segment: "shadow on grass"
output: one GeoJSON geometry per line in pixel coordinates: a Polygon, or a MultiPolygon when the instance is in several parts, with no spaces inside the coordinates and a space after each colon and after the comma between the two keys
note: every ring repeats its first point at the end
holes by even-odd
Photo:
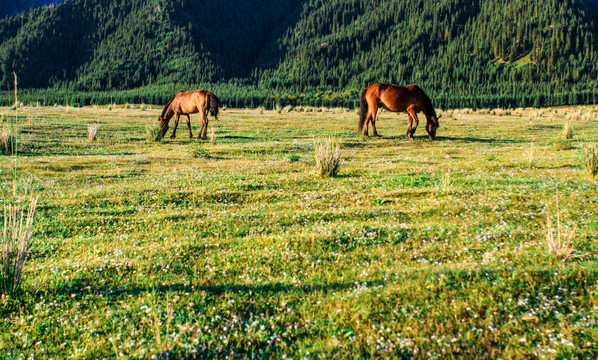
{"type": "Polygon", "coordinates": [[[477,143],[507,143],[511,144],[528,142],[526,141],[508,139],[500,138],[502,139],[494,138],[496,139],[490,138],[486,138],[464,137],[459,137],[441,136],[437,136],[434,141],[459,141],[477,143]]]}
{"type": "MultiPolygon", "coordinates": [[[[121,287],[97,288],[92,285],[98,279],[88,279],[82,277],[71,280],[67,286],[60,286],[53,290],[60,295],[72,297],[90,295],[99,295],[107,297],[116,296],[135,296],[145,293],[154,293],[159,294],[204,292],[216,296],[226,293],[230,293],[268,296],[274,294],[287,293],[306,294],[345,291],[362,287],[375,288],[387,285],[396,287],[400,282],[386,280],[382,278],[371,279],[364,283],[357,280],[324,282],[315,282],[299,285],[279,282],[264,284],[254,284],[244,285],[232,283],[214,284],[192,284],[178,283],[170,284],[160,283],[157,279],[155,285],[129,287],[125,285],[121,287]]],[[[540,288],[554,282],[554,268],[550,266],[527,266],[519,277],[513,277],[512,270],[505,268],[481,268],[475,272],[469,269],[427,268],[414,268],[406,271],[400,281],[405,282],[428,283],[438,281],[438,274],[443,274],[442,286],[446,292],[462,290],[462,283],[485,283],[490,287],[495,282],[502,283],[501,287],[505,289],[519,289],[526,292],[531,288],[540,288]]],[[[561,275],[571,289],[583,289],[588,282],[598,281],[598,272],[595,268],[584,266],[569,266],[560,270],[561,275]]],[[[126,276],[134,273],[134,268],[121,269],[120,276],[126,276]]],[[[102,276],[113,275],[112,268],[102,276]]],[[[558,294],[558,286],[554,286],[551,290],[558,294]]],[[[197,274],[189,273],[190,277],[197,274]]]]}

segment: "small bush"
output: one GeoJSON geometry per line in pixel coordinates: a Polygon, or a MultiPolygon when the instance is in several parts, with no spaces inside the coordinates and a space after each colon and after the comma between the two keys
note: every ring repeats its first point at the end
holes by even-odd
{"type": "Polygon", "coordinates": [[[22,272],[29,253],[29,246],[32,240],[33,230],[33,219],[35,212],[37,203],[37,199],[32,199],[27,212],[19,210],[17,206],[9,205],[4,209],[4,215],[3,228],[0,247],[0,293],[6,295],[13,295],[18,291],[22,278],[22,272]]]}
{"type": "Polygon", "coordinates": [[[582,157],[586,171],[590,176],[596,176],[598,173],[598,146],[595,144],[589,144],[582,147],[581,151],[582,153],[582,157]]]}
{"type": "Polygon", "coordinates": [[[16,134],[12,131],[5,127],[0,130],[0,153],[2,154],[9,155],[14,153],[16,149],[16,134]]]}
{"type": "Polygon", "coordinates": [[[98,125],[88,125],[87,132],[87,137],[89,141],[93,141],[97,140],[97,136],[99,127],[98,125]]]}
{"type": "Polygon", "coordinates": [[[154,125],[156,126],[147,126],[146,129],[146,141],[149,142],[158,142],[162,141],[162,132],[159,125],[154,125]]]}
{"type": "Polygon", "coordinates": [[[314,145],[316,168],[317,173],[322,177],[333,177],[337,174],[341,160],[340,147],[339,142],[331,138],[326,139],[320,139],[314,140],[314,145]]]}

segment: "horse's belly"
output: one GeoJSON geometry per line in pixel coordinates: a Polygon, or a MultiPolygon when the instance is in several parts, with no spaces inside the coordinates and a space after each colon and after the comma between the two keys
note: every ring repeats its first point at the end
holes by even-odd
{"type": "Polygon", "coordinates": [[[197,107],[195,106],[181,106],[181,114],[187,115],[190,114],[197,113],[198,111],[197,107]]]}

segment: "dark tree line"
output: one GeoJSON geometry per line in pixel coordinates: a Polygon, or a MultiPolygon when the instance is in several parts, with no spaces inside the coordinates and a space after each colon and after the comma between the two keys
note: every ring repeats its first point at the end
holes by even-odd
{"type": "Polygon", "coordinates": [[[573,0],[520,1],[512,0],[416,0],[410,1],[372,0],[256,0],[252,1],[232,0],[72,0],[46,8],[37,8],[0,22],[0,102],[9,104],[13,70],[18,74],[24,100],[52,103],[103,104],[111,101],[161,103],[179,88],[209,87],[216,90],[225,104],[232,106],[271,106],[275,104],[354,107],[359,91],[368,84],[377,81],[420,84],[440,107],[541,106],[586,103],[595,103],[598,92],[598,25],[595,20],[596,2],[573,0]]]}

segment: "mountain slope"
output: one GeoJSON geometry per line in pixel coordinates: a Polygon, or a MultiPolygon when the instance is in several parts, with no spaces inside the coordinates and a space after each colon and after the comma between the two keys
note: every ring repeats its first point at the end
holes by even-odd
{"type": "Polygon", "coordinates": [[[27,11],[32,8],[43,6],[60,2],[62,0],[56,1],[58,0],[2,0],[0,3],[0,18],[5,18],[3,17],[14,15],[22,11],[27,11]]]}
{"type": "Polygon", "coordinates": [[[261,81],[264,87],[285,88],[330,86],[336,88],[353,88],[376,81],[427,84],[438,93],[456,92],[460,94],[491,94],[538,89],[546,92],[556,88],[563,91],[596,84],[597,68],[596,38],[597,28],[592,19],[592,11],[574,1],[505,1],[499,0],[473,1],[430,1],[416,0],[409,2],[384,1],[324,0],[311,2],[304,10],[296,27],[285,34],[281,41],[284,60],[280,65],[264,72],[261,81]]]}
{"type": "Polygon", "coordinates": [[[282,2],[271,0],[207,0],[200,2],[184,0],[72,0],[49,8],[39,8],[0,22],[0,89],[11,89],[12,71],[18,72],[20,87],[100,91],[143,87],[150,89],[165,84],[233,83],[257,88],[263,97],[282,96],[292,101],[300,101],[301,96],[352,99],[364,85],[376,81],[420,84],[443,103],[456,104],[464,98],[474,98],[482,104],[489,97],[505,105],[536,105],[588,101],[590,94],[598,92],[598,25],[594,18],[595,2],[572,0],[523,1],[481,0],[415,0],[411,1],[371,0],[293,0],[282,2]]]}

